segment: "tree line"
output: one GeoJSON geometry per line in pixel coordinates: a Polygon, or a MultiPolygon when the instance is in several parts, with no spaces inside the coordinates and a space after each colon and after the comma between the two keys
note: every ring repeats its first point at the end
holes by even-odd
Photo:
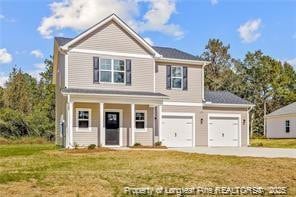
{"type": "Polygon", "coordinates": [[[55,118],[55,87],[52,83],[53,68],[52,57],[44,61],[45,67],[45,71],[40,73],[40,80],[38,80],[16,66],[12,70],[9,75],[9,78],[4,87],[0,87],[0,137],[15,138],[26,136],[33,136],[44,137],[50,140],[54,140],[54,134],[55,126],[54,122],[55,118]]]}
{"type": "MultiPolygon", "coordinates": [[[[214,90],[229,91],[249,101],[255,105],[251,112],[253,132],[259,135],[263,135],[264,105],[266,106],[266,112],[269,113],[281,107],[296,101],[296,73],[292,66],[286,62],[282,62],[264,54],[260,50],[253,52],[248,52],[242,60],[231,57],[230,52],[230,45],[226,45],[218,39],[210,39],[205,47],[204,51],[198,58],[211,62],[205,68],[205,88],[209,90],[214,90]]],[[[9,78],[4,87],[0,87],[0,136],[10,138],[15,138],[23,136],[38,136],[53,139],[55,131],[55,87],[52,83],[53,67],[52,57],[45,60],[45,71],[40,73],[40,81],[15,66],[10,73],[9,78]]]]}
{"type": "Polygon", "coordinates": [[[229,51],[230,49],[230,45],[226,45],[218,39],[210,39],[206,45],[205,50],[199,58],[212,62],[211,64],[205,67],[205,87],[210,90],[220,90],[229,91],[247,100],[256,106],[251,110],[252,124],[252,131],[258,135],[263,135],[264,115],[264,106],[266,106],[266,114],[267,114],[279,108],[296,101],[296,73],[292,66],[286,62],[282,62],[264,54],[263,52],[259,50],[247,53],[242,60],[238,59],[232,58],[229,51]]]}

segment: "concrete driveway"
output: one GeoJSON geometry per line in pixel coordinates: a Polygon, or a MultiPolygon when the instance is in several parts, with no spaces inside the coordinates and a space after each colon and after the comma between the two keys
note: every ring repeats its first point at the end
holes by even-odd
{"type": "Polygon", "coordinates": [[[244,156],[256,157],[277,158],[296,158],[296,149],[291,149],[271,148],[251,147],[191,147],[185,148],[169,148],[169,150],[174,150],[183,152],[194,153],[206,154],[215,155],[220,155],[237,156],[246,157],[244,156]]]}

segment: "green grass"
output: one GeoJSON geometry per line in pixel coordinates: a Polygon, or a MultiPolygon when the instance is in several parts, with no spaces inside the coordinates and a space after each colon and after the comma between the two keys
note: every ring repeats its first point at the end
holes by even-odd
{"type": "Polygon", "coordinates": [[[296,139],[252,139],[251,142],[251,146],[256,147],[261,147],[278,148],[296,148],[296,139]]]}
{"type": "Polygon", "coordinates": [[[147,151],[139,150],[111,151],[107,149],[91,150],[77,150],[67,151],[57,148],[51,144],[27,145],[18,144],[0,145],[0,196],[107,196],[122,196],[124,187],[162,186],[167,187],[217,186],[260,186],[264,187],[273,186],[287,186],[291,195],[296,195],[296,159],[275,159],[206,155],[185,153],[163,150],[147,151]]]}

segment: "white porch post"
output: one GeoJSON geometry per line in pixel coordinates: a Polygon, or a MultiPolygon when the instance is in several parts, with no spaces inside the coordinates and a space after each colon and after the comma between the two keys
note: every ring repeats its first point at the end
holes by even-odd
{"type": "Polygon", "coordinates": [[[135,142],[135,104],[131,104],[131,144],[129,145],[133,146],[135,142]]]}
{"type": "Polygon", "coordinates": [[[100,103],[100,124],[99,122],[100,130],[100,140],[99,145],[104,146],[105,146],[105,139],[104,141],[105,137],[104,133],[105,135],[104,128],[104,103],[100,103]]]}
{"type": "Polygon", "coordinates": [[[73,147],[74,146],[73,137],[73,108],[74,102],[70,102],[70,106],[69,104],[70,110],[69,109],[70,113],[70,145],[69,143],[70,147],[73,147]]]}
{"type": "Polygon", "coordinates": [[[70,95],[68,95],[67,102],[67,123],[66,136],[66,140],[65,147],[68,148],[72,147],[73,145],[73,103],[70,99],[70,95]]]}
{"type": "Polygon", "coordinates": [[[160,104],[157,108],[158,110],[158,114],[157,112],[158,116],[158,131],[159,141],[162,141],[162,107],[160,104]]]}

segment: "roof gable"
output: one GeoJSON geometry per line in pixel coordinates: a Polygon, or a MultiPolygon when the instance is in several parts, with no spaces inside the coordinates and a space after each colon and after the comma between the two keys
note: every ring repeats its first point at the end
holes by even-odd
{"type": "Polygon", "coordinates": [[[292,103],[277,110],[276,110],[273,112],[267,115],[268,116],[284,115],[291,114],[296,114],[296,102],[295,102],[293,103],[292,103]]]}
{"type": "Polygon", "coordinates": [[[105,25],[111,21],[115,22],[118,25],[123,29],[133,38],[140,44],[141,44],[143,48],[144,48],[152,54],[157,57],[159,57],[160,56],[157,51],[156,51],[140,36],[133,30],[115,14],[112,14],[91,27],[80,34],[71,40],[69,41],[61,47],[64,50],[68,50],[70,46],[71,46],[77,43],[83,39],[90,34],[94,32],[101,27],[105,25]]]}

